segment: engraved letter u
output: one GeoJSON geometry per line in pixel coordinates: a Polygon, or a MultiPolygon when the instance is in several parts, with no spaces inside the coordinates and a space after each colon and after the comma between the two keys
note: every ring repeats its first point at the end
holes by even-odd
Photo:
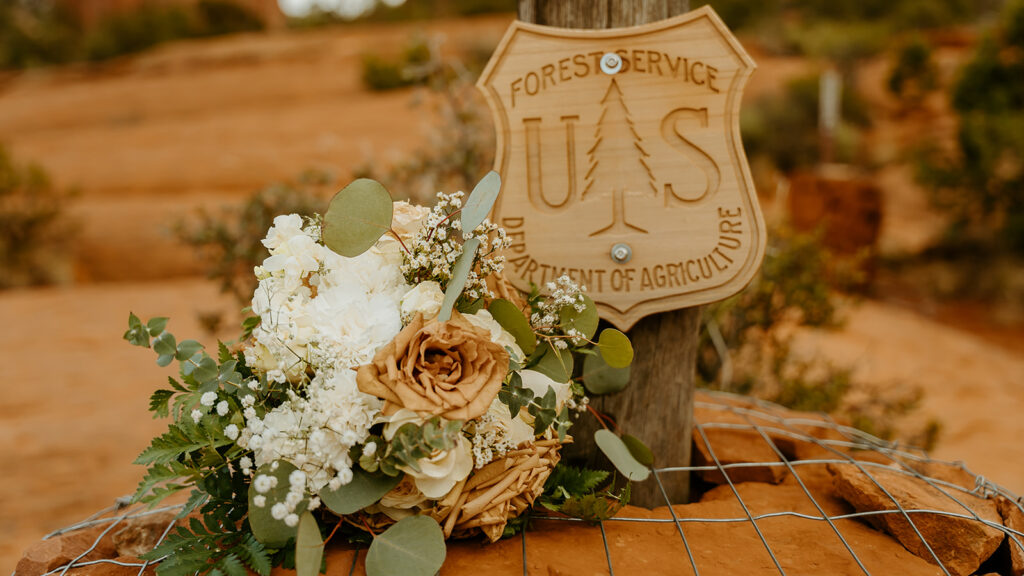
{"type": "MultiPolygon", "coordinates": [[[[566,161],[567,165],[565,190],[560,194],[553,193],[551,188],[558,189],[559,185],[550,186],[545,191],[542,161],[546,158],[542,150],[541,121],[540,117],[524,118],[527,179],[526,183],[529,201],[534,208],[547,212],[559,212],[568,208],[576,196],[576,169],[575,126],[579,119],[576,115],[560,117],[565,127],[566,161]]],[[[546,160],[553,161],[552,157],[548,155],[546,160]]]]}

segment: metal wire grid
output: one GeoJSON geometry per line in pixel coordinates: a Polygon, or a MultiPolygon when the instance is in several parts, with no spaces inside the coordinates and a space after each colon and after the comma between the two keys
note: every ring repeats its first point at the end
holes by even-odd
{"type": "MultiPolygon", "coordinates": [[[[614,576],[615,568],[605,527],[605,523],[674,523],[685,557],[680,556],[680,569],[688,564],[695,576],[702,573],[686,535],[686,525],[697,523],[747,523],[751,525],[779,574],[787,574],[758,523],[769,518],[790,517],[825,522],[864,574],[871,574],[837,526],[836,521],[888,514],[899,514],[912,528],[936,564],[948,576],[950,572],[917,527],[910,515],[929,514],[972,520],[1002,531],[1019,550],[1024,551],[1024,533],[984,519],[956,496],[965,494],[982,497],[1003,496],[1024,513],[1024,507],[1016,495],[970,470],[961,462],[952,463],[930,458],[924,452],[884,441],[859,430],[839,424],[825,414],[820,418],[796,418],[780,415],[785,410],[771,403],[720,392],[703,392],[704,396],[721,402],[699,400],[694,403],[697,408],[720,411],[742,418],[743,422],[696,422],[694,430],[713,460],[713,465],[654,468],[652,477],[659,487],[671,519],[618,517],[599,523],[609,575],[614,576]],[[896,509],[828,515],[797,472],[801,466],[847,464],[855,466],[893,503],[896,509]],[[679,517],[672,506],[662,483],[662,475],[718,470],[744,512],[744,516],[732,518],[679,517]],[[784,467],[819,513],[814,515],[785,510],[753,515],[728,471],[753,467],[784,467]],[[931,509],[905,509],[871,473],[872,468],[920,479],[964,510],[963,514],[931,509]],[[778,461],[721,464],[706,433],[711,429],[728,429],[752,431],[759,435],[778,457],[778,461]],[[922,474],[912,464],[952,464],[976,479],[972,489],[922,474]],[[810,443],[831,453],[835,458],[789,460],[773,440],[772,436],[810,443]],[[856,460],[848,454],[848,450],[871,450],[886,457],[891,463],[885,464],[856,460]],[[819,438],[806,432],[808,428],[819,428],[837,433],[843,439],[819,438]]],[[[98,525],[108,524],[90,547],[68,563],[47,572],[42,576],[64,576],[73,569],[96,564],[109,564],[127,567],[137,567],[139,576],[158,562],[126,562],[110,559],[84,560],[99,544],[104,537],[124,521],[172,510],[180,510],[180,505],[140,511],[128,506],[127,498],[121,498],[112,506],[78,523],[46,535],[44,539],[98,525]]],[[[523,575],[528,576],[528,533],[521,534],[523,575]]],[[[584,522],[580,519],[535,514],[533,519],[561,522],[584,522]]],[[[355,550],[348,574],[355,574],[361,550],[355,550]]],[[[163,531],[156,544],[161,543],[176,523],[172,520],[163,531]]]]}

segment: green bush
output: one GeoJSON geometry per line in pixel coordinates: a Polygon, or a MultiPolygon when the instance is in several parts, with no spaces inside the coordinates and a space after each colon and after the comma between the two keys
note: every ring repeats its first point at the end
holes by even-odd
{"type": "Polygon", "coordinates": [[[365,86],[374,91],[386,91],[413,85],[422,85],[429,81],[436,59],[429,45],[421,38],[416,38],[409,43],[398,58],[392,60],[381,57],[375,54],[365,54],[362,59],[362,80],[365,86]]]}
{"type": "Polygon", "coordinates": [[[937,88],[937,73],[931,55],[931,47],[927,40],[920,36],[914,36],[904,44],[897,54],[895,62],[888,78],[888,85],[890,92],[899,98],[908,106],[919,104],[926,94],[937,88]]]}
{"type": "Polygon", "coordinates": [[[16,164],[4,149],[0,146],[0,289],[53,283],[68,280],[67,252],[71,239],[72,228],[65,216],[65,205],[68,195],[54,188],[46,172],[39,166],[32,164],[24,165],[16,164]]]}
{"type": "Polygon", "coordinates": [[[320,172],[311,171],[300,176],[296,181],[270,185],[254,193],[240,206],[222,210],[218,215],[202,210],[192,217],[176,224],[176,235],[186,244],[196,249],[200,258],[207,264],[207,276],[219,282],[222,292],[232,295],[241,303],[250,302],[257,283],[252,270],[267,257],[267,251],[261,242],[277,215],[295,213],[308,217],[325,211],[327,203],[324,198],[335,181],[330,176],[320,172]]]}
{"type": "Polygon", "coordinates": [[[934,203],[951,215],[950,239],[956,242],[969,242],[1024,255],[1024,0],[1016,0],[1008,4],[998,28],[981,42],[970,62],[962,70],[953,92],[952,101],[960,120],[956,150],[951,154],[927,146],[919,152],[919,179],[932,189],[934,203]]]}
{"type": "MultiPolygon", "coordinates": [[[[791,81],[781,93],[773,93],[759,99],[744,108],[741,113],[741,124],[744,145],[748,155],[753,160],[766,156],[777,169],[787,173],[819,163],[821,155],[818,127],[819,81],[817,76],[808,76],[791,81]]],[[[859,94],[846,83],[843,90],[840,106],[844,123],[840,127],[835,148],[835,161],[854,164],[858,157],[857,139],[859,129],[868,125],[870,121],[867,106],[859,94]]]]}
{"type": "Polygon", "coordinates": [[[99,22],[88,32],[56,3],[28,0],[8,0],[0,3],[0,68],[23,68],[33,66],[50,65],[82,60],[98,61],[144,50],[163,42],[179,39],[211,36],[263,29],[263,24],[255,13],[229,0],[203,0],[188,6],[168,5],[147,0],[134,10],[114,14],[99,22]]]}

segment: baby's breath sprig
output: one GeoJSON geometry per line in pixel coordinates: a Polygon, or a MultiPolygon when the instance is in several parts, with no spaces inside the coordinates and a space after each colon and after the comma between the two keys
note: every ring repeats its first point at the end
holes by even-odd
{"type": "Polygon", "coordinates": [[[480,244],[472,269],[468,276],[462,295],[470,301],[493,297],[484,280],[492,274],[502,272],[506,258],[499,253],[510,244],[504,230],[486,219],[472,231],[462,231],[461,218],[456,218],[463,208],[464,192],[447,193],[438,192],[437,202],[425,219],[422,227],[413,239],[410,250],[406,252],[401,270],[407,282],[413,285],[428,281],[436,281],[445,289],[452,278],[452,268],[462,253],[464,241],[475,238],[480,244]]]}

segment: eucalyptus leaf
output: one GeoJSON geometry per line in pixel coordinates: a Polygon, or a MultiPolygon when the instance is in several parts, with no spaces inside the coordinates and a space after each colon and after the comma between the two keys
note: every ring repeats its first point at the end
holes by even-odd
{"type": "Polygon", "coordinates": [[[640,463],[649,467],[654,465],[654,453],[643,442],[634,436],[628,434],[624,434],[621,439],[635,459],[640,463]]]}
{"type": "Polygon", "coordinates": [[[443,533],[438,523],[428,516],[414,515],[401,520],[374,539],[368,551],[365,564],[367,576],[434,576],[440,569],[444,562],[446,551],[443,533]]]}
{"type": "Polygon", "coordinates": [[[325,245],[338,254],[348,257],[358,256],[374,245],[379,238],[391,229],[393,206],[391,197],[383,185],[371,179],[361,178],[352,182],[333,197],[323,218],[322,238],[325,245]]]}
{"type": "Polygon", "coordinates": [[[623,368],[629,366],[633,360],[634,352],[629,338],[621,332],[611,328],[602,331],[598,343],[598,349],[605,362],[610,366],[614,368],[623,368]]]}
{"type": "Polygon", "coordinates": [[[614,368],[608,365],[600,354],[589,354],[584,358],[582,376],[584,385],[589,392],[597,395],[614,393],[623,390],[629,383],[632,369],[628,366],[623,368],[614,368]]]}
{"type": "Polygon", "coordinates": [[[152,344],[153,350],[160,355],[169,355],[173,357],[177,352],[175,336],[168,332],[162,332],[153,340],[152,344]]]}
{"type": "Polygon", "coordinates": [[[555,348],[548,342],[542,342],[535,351],[534,355],[540,359],[531,369],[544,374],[556,382],[563,383],[569,381],[573,373],[574,363],[572,355],[568,350],[559,350],[555,348]]]}
{"type": "Polygon", "coordinates": [[[324,543],[316,520],[310,512],[306,511],[301,517],[298,525],[295,552],[295,560],[296,576],[317,576],[320,572],[324,551],[324,543]]]}
{"type": "Polygon", "coordinates": [[[203,345],[194,340],[186,340],[178,343],[175,355],[177,359],[183,361],[189,359],[198,352],[203,349],[203,345]]]}
{"type": "Polygon", "coordinates": [[[572,328],[581,333],[583,337],[589,340],[593,337],[597,330],[599,322],[599,318],[595,303],[589,296],[583,295],[584,303],[584,311],[579,311],[572,305],[564,306],[559,312],[560,321],[564,330],[572,328]]]}
{"type": "Polygon", "coordinates": [[[486,219],[498,196],[501,185],[501,179],[499,174],[492,170],[481,179],[474,188],[462,209],[461,218],[462,230],[468,234],[476,228],[486,219]]]}
{"type": "Polygon", "coordinates": [[[174,356],[169,354],[162,354],[158,356],[156,363],[159,367],[165,367],[169,365],[174,360],[174,356]]]}
{"type": "MultiPolygon", "coordinates": [[[[295,466],[283,460],[278,460],[276,470],[271,470],[273,463],[267,463],[259,467],[255,472],[248,491],[248,518],[253,535],[268,548],[282,548],[297,535],[297,527],[290,527],[282,520],[278,520],[272,517],[271,510],[274,504],[284,502],[289,488],[289,475],[296,470],[295,466]],[[261,475],[268,475],[277,479],[276,486],[262,495],[265,499],[265,505],[261,507],[255,505],[254,498],[262,494],[256,491],[255,479],[261,475]]],[[[296,508],[296,513],[301,515],[305,510],[308,504],[308,500],[304,500],[296,508]]]]}
{"type": "MultiPolygon", "coordinates": [[[[218,380],[219,370],[217,363],[210,357],[204,353],[202,353],[192,373],[193,377],[200,383],[205,383],[218,380]]],[[[193,362],[196,356],[193,356],[193,362]]]]}
{"type": "Polygon", "coordinates": [[[638,461],[632,454],[628,446],[619,437],[609,430],[602,429],[595,432],[594,436],[595,442],[600,449],[616,468],[621,473],[629,480],[638,481],[646,480],[650,474],[650,469],[638,461]]]}
{"type": "Polygon", "coordinates": [[[321,491],[320,496],[323,503],[333,512],[340,515],[351,514],[379,501],[381,497],[397,486],[401,479],[401,475],[393,477],[379,474],[371,474],[353,466],[353,478],[349,483],[341,486],[336,490],[325,489],[321,491]]]}
{"type": "Polygon", "coordinates": [[[156,336],[165,331],[169,318],[165,317],[153,317],[147,323],[147,328],[151,336],[156,336]]]}
{"type": "Polygon", "coordinates": [[[438,321],[447,322],[451,317],[456,302],[461,294],[470,273],[480,242],[475,237],[464,242],[462,253],[453,266],[451,278],[446,289],[441,309],[438,315],[438,321]]]}
{"type": "Polygon", "coordinates": [[[492,316],[505,330],[511,334],[524,354],[532,354],[537,347],[536,335],[523,312],[511,302],[505,299],[494,299],[488,308],[492,316]]]}

